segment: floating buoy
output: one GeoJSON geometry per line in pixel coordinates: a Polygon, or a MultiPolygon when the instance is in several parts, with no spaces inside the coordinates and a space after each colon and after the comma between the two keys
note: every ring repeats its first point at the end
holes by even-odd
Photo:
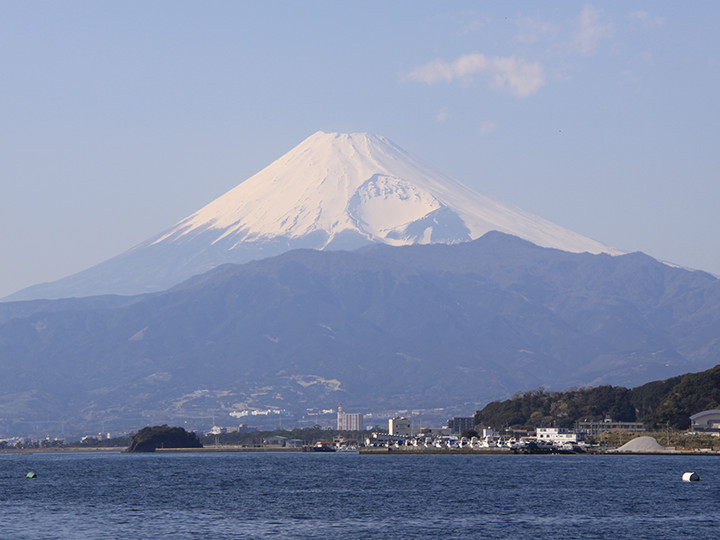
{"type": "Polygon", "coordinates": [[[36,473],[31,471],[26,474],[26,478],[36,478],[36,473]]]}
{"type": "Polygon", "coordinates": [[[683,474],[682,479],[684,481],[688,482],[695,481],[699,481],[700,479],[698,474],[694,472],[687,472],[683,474]]]}

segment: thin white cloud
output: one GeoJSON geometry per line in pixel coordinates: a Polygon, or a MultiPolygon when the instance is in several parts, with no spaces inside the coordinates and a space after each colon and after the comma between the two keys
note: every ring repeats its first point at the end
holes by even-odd
{"type": "Polygon", "coordinates": [[[407,75],[406,79],[432,84],[440,82],[451,82],[458,79],[469,79],[476,75],[486,75],[498,90],[508,92],[518,97],[527,97],[538,91],[545,83],[545,77],[543,69],[539,62],[532,63],[517,59],[513,56],[488,58],[480,53],[464,55],[451,62],[436,60],[414,70],[407,75]]]}
{"type": "Polygon", "coordinates": [[[436,122],[441,123],[445,122],[448,118],[448,114],[447,109],[444,108],[438,112],[435,116],[435,118],[436,122]]]}
{"type": "Polygon", "coordinates": [[[573,41],[575,47],[577,51],[584,55],[591,55],[595,52],[598,42],[612,33],[612,27],[609,25],[603,25],[600,21],[600,14],[592,5],[588,4],[584,6],[579,18],[579,26],[573,41]]]}
{"type": "Polygon", "coordinates": [[[641,11],[637,10],[639,11],[634,11],[628,14],[628,16],[631,20],[635,20],[640,22],[647,26],[661,26],[665,23],[665,18],[660,16],[655,16],[646,11],[641,11]]]}
{"type": "Polygon", "coordinates": [[[544,35],[555,33],[558,29],[556,25],[545,21],[535,20],[529,17],[521,17],[517,22],[519,32],[516,38],[518,42],[530,44],[538,42],[544,35]]]}

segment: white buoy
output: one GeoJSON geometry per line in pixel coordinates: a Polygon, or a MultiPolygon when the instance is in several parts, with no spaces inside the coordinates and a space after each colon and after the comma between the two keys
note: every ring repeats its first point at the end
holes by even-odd
{"type": "Polygon", "coordinates": [[[700,479],[698,474],[694,472],[687,472],[683,474],[682,479],[684,481],[688,482],[695,481],[699,481],[700,479]]]}

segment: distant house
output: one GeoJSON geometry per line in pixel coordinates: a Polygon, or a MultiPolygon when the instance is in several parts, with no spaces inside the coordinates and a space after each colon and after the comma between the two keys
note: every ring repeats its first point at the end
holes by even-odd
{"type": "Polygon", "coordinates": [[[397,442],[400,440],[405,440],[409,438],[409,436],[396,434],[393,435],[375,432],[372,432],[370,436],[365,438],[365,446],[384,446],[393,443],[397,442]]]}
{"type": "Polygon", "coordinates": [[[694,415],[690,416],[691,424],[691,429],[693,433],[711,433],[720,434],[720,410],[706,410],[698,413],[694,415]]]}
{"type": "Polygon", "coordinates": [[[287,437],[279,436],[273,436],[268,438],[264,442],[265,446],[276,447],[286,447],[287,437]]]}

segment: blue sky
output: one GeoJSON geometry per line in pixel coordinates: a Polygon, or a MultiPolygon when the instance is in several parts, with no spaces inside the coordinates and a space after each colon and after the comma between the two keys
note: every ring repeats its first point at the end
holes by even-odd
{"type": "Polygon", "coordinates": [[[345,2],[0,2],[0,58],[3,68],[0,90],[0,254],[0,297],[30,284],[61,278],[115,255],[170,226],[269,164],[316,130],[379,133],[477,189],[612,246],[720,274],[720,39],[716,30],[720,4],[713,2],[345,2]]]}

